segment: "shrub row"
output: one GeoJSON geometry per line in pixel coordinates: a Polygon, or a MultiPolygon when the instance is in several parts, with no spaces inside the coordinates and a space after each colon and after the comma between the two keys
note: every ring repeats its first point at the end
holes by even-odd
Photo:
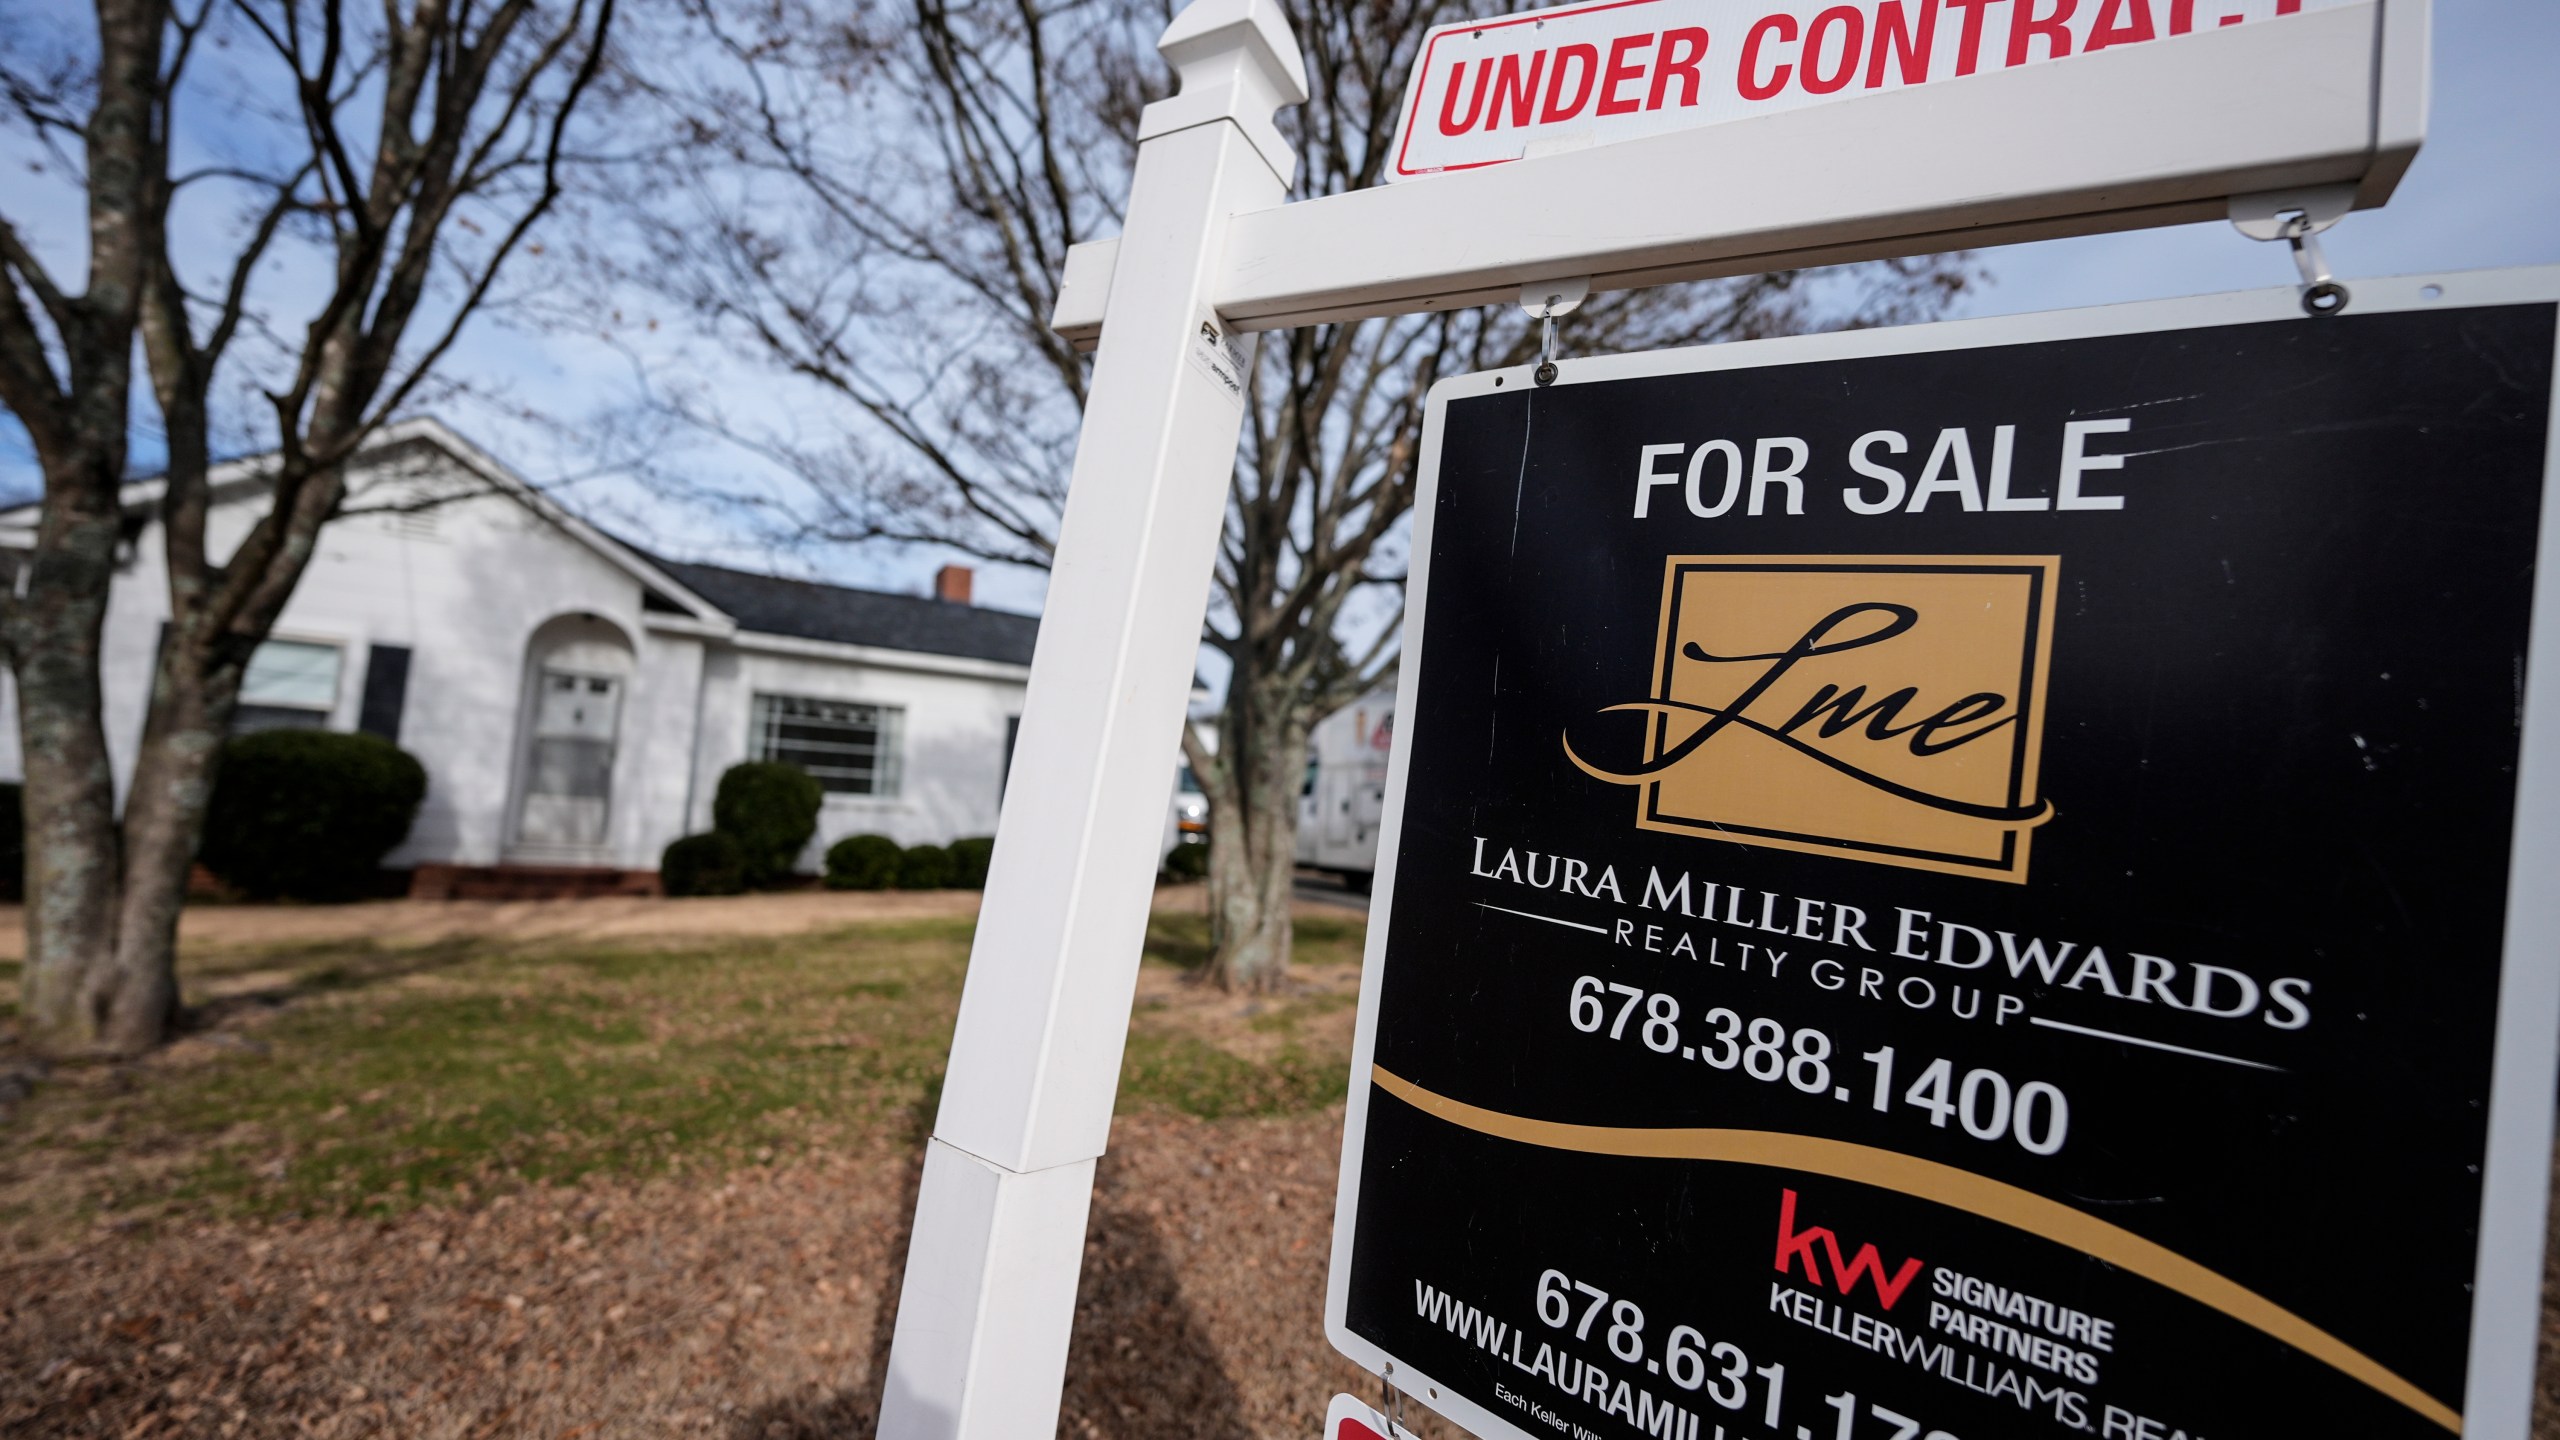
{"type": "Polygon", "coordinates": [[[715,831],[680,837],[662,851],[659,881],[665,894],[672,897],[731,895],[743,893],[747,887],[744,851],[735,839],[726,833],[715,831]]]}
{"type": "Polygon", "coordinates": [[[224,745],[198,854],[208,870],[251,898],[332,901],[357,898],[373,883],[383,857],[407,836],[426,792],[428,779],[420,761],[391,742],[369,734],[279,728],[234,738],[224,745]]]}
{"type": "Polygon", "coordinates": [[[983,888],[994,843],[992,837],[967,837],[946,846],[928,844],[906,847],[881,834],[858,834],[838,841],[827,851],[825,883],[829,889],[848,890],[983,888]]]}
{"type": "MultiPolygon", "coordinates": [[[[360,897],[374,886],[382,859],[407,836],[427,789],[426,771],[415,757],[377,736],[306,729],[277,729],[229,739],[222,748],[197,857],[214,876],[251,898],[335,901],[360,897]]],[[[24,899],[25,843],[22,786],[0,783],[0,903],[24,899]]]]}
{"type": "Polygon", "coordinates": [[[729,766],[723,773],[713,799],[713,831],[678,838],[661,853],[661,887],[668,896],[728,895],[779,884],[791,875],[794,861],[814,833],[823,799],[822,786],[804,770],[786,763],[750,761],[729,766]]]}
{"type": "MultiPolygon", "coordinates": [[[[729,895],[782,882],[814,832],[824,793],[814,779],[793,765],[750,761],[730,767],[722,776],[713,806],[714,830],[674,840],[662,853],[660,872],[661,888],[670,896],[729,895]]],[[[887,836],[863,833],[837,841],[826,853],[824,882],[828,888],[849,890],[983,888],[993,841],[985,836],[961,839],[949,846],[923,845],[903,848],[887,836]]]]}

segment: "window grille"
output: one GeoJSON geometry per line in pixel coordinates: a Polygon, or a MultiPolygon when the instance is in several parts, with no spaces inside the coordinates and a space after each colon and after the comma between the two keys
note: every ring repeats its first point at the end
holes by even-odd
{"type": "Polygon", "coordinates": [[[794,764],[816,778],[827,793],[893,797],[900,792],[903,713],[899,707],[758,693],[754,698],[750,752],[754,759],[794,764]]]}

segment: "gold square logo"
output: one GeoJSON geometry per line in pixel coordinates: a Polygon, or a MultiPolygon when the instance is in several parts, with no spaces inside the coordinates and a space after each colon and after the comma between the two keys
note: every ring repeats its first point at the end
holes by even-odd
{"type": "Polygon", "coordinates": [[[2052,814],[2037,789],[2058,557],[2000,556],[1671,556],[1667,562],[1650,698],[1603,707],[1643,717],[1639,763],[1610,767],[1565,736],[1567,757],[1595,779],[1637,787],[1639,828],[2024,883],[2032,831],[2052,814]]]}

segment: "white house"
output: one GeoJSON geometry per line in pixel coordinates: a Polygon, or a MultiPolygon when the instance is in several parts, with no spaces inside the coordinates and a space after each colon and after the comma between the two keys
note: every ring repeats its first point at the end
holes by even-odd
{"type": "MultiPolygon", "coordinates": [[[[247,672],[236,729],[297,724],[392,737],[424,763],[430,787],[411,835],[386,863],[414,870],[413,894],[502,896],[648,889],[668,841],[709,827],[714,790],[725,767],[751,757],[800,763],[826,788],[820,826],[803,869],[839,836],[872,830],[911,845],[993,833],[1038,619],[971,605],[969,571],[946,566],[935,599],[813,583],[657,558],[583,523],[446,427],[421,419],[392,426],[358,458],[346,516],[326,527],[305,578],[247,672]]],[[[105,722],[120,787],[130,775],[167,603],[153,481],[127,487],[135,535],[111,593],[104,645],[105,722]]],[[[219,555],[236,545],[267,502],[258,460],[219,470],[208,542],[219,555]]],[[[21,774],[13,693],[0,695],[0,777],[21,774]]],[[[27,544],[33,508],[0,513],[0,546],[27,544]]]]}

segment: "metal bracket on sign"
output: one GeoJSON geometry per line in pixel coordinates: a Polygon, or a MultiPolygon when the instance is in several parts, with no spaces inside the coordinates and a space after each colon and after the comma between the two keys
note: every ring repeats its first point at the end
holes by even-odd
{"type": "Polygon", "coordinates": [[[1529,282],[1520,289],[1519,303],[1524,312],[1543,323],[1540,362],[1532,376],[1538,387],[1550,386],[1558,376],[1555,354],[1556,318],[1577,309],[1589,296],[1590,276],[1529,282]]]}
{"type": "Polygon", "coordinates": [[[1388,1440],[1405,1440],[1411,1433],[1404,1425],[1401,1412],[1402,1392],[1396,1387],[1391,1378],[1395,1366],[1390,1360],[1380,1378],[1382,1390],[1379,1412],[1388,1422],[1388,1440]]]}
{"type": "Polygon", "coordinates": [[[2315,317],[2340,314],[2350,303],[2352,292],[2335,278],[2316,237],[2352,210],[2357,188],[2352,183],[2233,196],[2229,203],[2229,217],[2234,227],[2251,240],[2288,242],[2301,279],[2301,304],[2306,313],[2315,317]]]}

